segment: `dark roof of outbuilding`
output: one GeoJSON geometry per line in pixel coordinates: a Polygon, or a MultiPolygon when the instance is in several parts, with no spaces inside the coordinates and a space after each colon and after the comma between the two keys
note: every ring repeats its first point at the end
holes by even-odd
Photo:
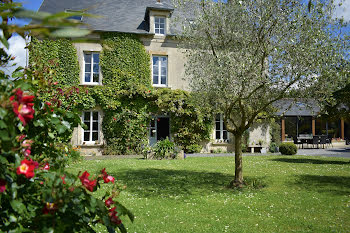
{"type": "Polygon", "coordinates": [[[92,30],[99,31],[112,31],[145,34],[149,34],[149,23],[146,17],[147,9],[170,11],[173,11],[174,8],[170,0],[163,0],[159,3],[155,0],[44,0],[39,10],[44,12],[55,13],[67,10],[77,11],[80,10],[86,10],[87,13],[101,17],[83,17],[82,22],[88,24],[92,30]]]}
{"type": "Polygon", "coordinates": [[[273,104],[278,109],[279,109],[276,115],[281,116],[317,116],[320,112],[321,109],[319,105],[316,100],[309,99],[305,100],[303,100],[283,99],[273,104]]]}

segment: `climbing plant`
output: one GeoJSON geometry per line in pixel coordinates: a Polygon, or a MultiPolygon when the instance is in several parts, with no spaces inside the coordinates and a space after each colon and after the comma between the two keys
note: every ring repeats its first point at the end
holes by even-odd
{"type": "Polygon", "coordinates": [[[105,142],[104,149],[104,154],[130,154],[141,153],[142,147],[148,144],[149,123],[152,116],[167,114],[171,117],[171,131],[173,141],[187,152],[198,152],[201,147],[198,143],[209,138],[212,125],[212,116],[206,114],[192,103],[190,93],[182,90],[171,90],[166,88],[158,89],[153,88],[151,82],[150,57],[137,35],[121,33],[101,33],[101,40],[102,50],[100,56],[100,64],[102,72],[102,86],[79,86],[79,67],[77,53],[75,48],[70,40],[61,40],[51,41],[33,39],[30,48],[30,64],[45,75],[45,71],[50,69],[51,73],[46,76],[53,76],[50,81],[54,90],[47,90],[47,99],[52,98],[53,93],[62,92],[69,94],[70,99],[63,99],[58,95],[62,108],[88,110],[99,106],[103,111],[102,129],[105,142]]]}

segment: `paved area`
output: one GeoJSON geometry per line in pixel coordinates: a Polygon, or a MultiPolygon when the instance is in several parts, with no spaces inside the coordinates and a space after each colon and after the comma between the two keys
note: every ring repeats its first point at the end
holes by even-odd
{"type": "Polygon", "coordinates": [[[87,160],[97,160],[114,159],[124,159],[128,158],[143,159],[143,156],[141,155],[104,155],[102,156],[84,156],[84,159],[87,160]]]}
{"type": "MultiPolygon", "coordinates": [[[[332,147],[324,149],[298,149],[297,155],[316,156],[337,157],[350,158],[350,146],[344,146],[346,147],[336,148],[332,148],[332,147]]],[[[234,156],[234,153],[211,154],[203,154],[199,153],[197,154],[187,154],[186,157],[217,157],[230,156],[234,156]]],[[[276,155],[280,155],[280,153],[273,154],[269,153],[267,154],[253,153],[255,154],[248,153],[244,153],[243,156],[255,156],[276,155]]]]}
{"type": "Polygon", "coordinates": [[[348,145],[347,147],[341,148],[336,148],[318,149],[299,149],[298,152],[299,155],[321,156],[334,157],[339,157],[350,158],[350,148],[348,145]]]}
{"type": "MultiPolygon", "coordinates": [[[[332,147],[324,149],[298,149],[297,155],[316,156],[337,157],[350,158],[350,146],[346,146],[344,147],[332,148],[332,147]]],[[[113,159],[113,158],[117,159],[128,158],[143,159],[143,155],[110,155],[108,156],[85,156],[86,161],[87,160],[96,160],[113,159]]],[[[186,157],[221,157],[234,156],[234,153],[223,153],[219,154],[215,153],[198,153],[196,154],[186,154],[186,157]]],[[[280,155],[280,153],[276,153],[274,154],[270,153],[266,154],[257,153],[251,154],[253,153],[244,153],[243,156],[257,156],[276,155],[280,155]]]]}

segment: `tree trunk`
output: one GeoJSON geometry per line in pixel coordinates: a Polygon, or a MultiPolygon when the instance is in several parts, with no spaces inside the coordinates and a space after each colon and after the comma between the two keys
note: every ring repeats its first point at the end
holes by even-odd
{"type": "Polygon", "coordinates": [[[242,162],[242,147],[241,142],[242,144],[242,138],[243,134],[236,134],[234,135],[235,137],[235,179],[230,183],[230,187],[239,187],[239,188],[243,187],[244,183],[243,176],[243,172],[242,167],[243,169],[242,162]]]}

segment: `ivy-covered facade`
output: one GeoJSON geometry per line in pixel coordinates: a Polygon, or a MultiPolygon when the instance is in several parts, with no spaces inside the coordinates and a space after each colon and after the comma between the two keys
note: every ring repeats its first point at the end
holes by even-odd
{"type": "MultiPolygon", "coordinates": [[[[82,22],[89,24],[94,30],[88,41],[78,43],[67,40],[33,40],[30,47],[30,65],[43,75],[63,91],[70,90],[70,99],[61,99],[63,108],[79,108],[82,113],[82,120],[86,126],[75,129],[72,139],[73,145],[80,147],[82,151],[88,154],[139,154],[144,146],[153,144],[168,137],[186,152],[214,151],[233,151],[233,138],[226,130],[220,115],[200,109],[193,104],[184,73],[186,60],[181,50],[177,48],[177,41],[171,21],[177,14],[169,1],[143,0],[138,0],[138,4],[122,0],[117,2],[106,2],[100,6],[94,6],[89,13],[98,15],[105,14],[101,19],[80,18],[82,22]],[[45,73],[48,67],[56,72],[45,73]],[[125,10],[122,11],[118,8],[117,4],[125,10]],[[115,9],[112,14],[109,8],[115,9]]],[[[44,0],[39,11],[55,12],[74,9],[89,9],[91,1],[84,3],[80,6],[76,6],[70,1],[63,1],[44,0]]],[[[270,135],[267,128],[263,130],[259,127],[252,130],[252,136],[257,137],[267,145],[270,139],[270,135]]],[[[48,94],[47,99],[53,98],[48,94]]]]}

